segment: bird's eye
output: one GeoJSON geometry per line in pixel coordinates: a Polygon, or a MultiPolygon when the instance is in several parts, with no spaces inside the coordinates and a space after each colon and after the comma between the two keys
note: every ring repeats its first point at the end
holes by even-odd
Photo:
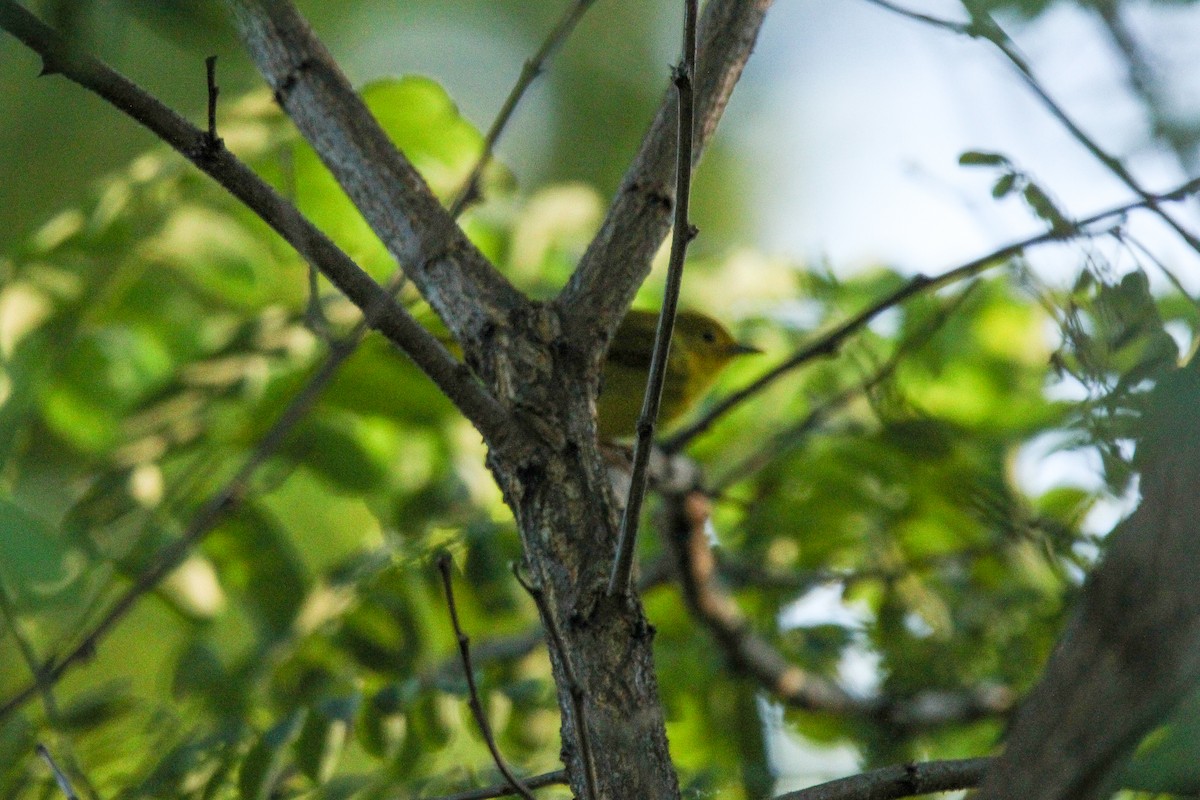
{"type": "Polygon", "coordinates": [[[715,331],[708,329],[703,331],[702,335],[702,339],[708,343],[715,343],[716,339],[715,331]]]}

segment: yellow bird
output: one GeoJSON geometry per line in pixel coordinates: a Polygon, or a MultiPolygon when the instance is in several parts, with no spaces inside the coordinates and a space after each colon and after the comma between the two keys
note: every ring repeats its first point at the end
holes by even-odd
{"type": "MultiPolygon", "coordinates": [[[[659,417],[659,422],[664,425],[684,414],[702,395],[731,360],[737,356],[762,352],[756,348],[740,343],[717,321],[701,312],[680,310],[677,314],[667,364],[659,417]]],[[[635,433],[647,383],[659,312],[631,310],[617,328],[604,363],[600,393],[597,402],[598,429],[601,439],[627,438],[635,433]]]]}

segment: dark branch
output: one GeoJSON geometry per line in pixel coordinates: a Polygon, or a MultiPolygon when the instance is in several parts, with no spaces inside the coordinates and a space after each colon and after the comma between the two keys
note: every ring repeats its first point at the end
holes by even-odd
{"type": "Polygon", "coordinates": [[[827,398],[815,406],[799,421],[772,435],[763,446],[726,471],[709,489],[718,496],[733,484],[757,472],[782,454],[794,448],[835,413],[855,399],[870,392],[892,376],[907,355],[927,343],[961,305],[977,284],[973,283],[939,311],[931,321],[899,344],[885,362],[870,375],[859,382],[827,398]]]}
{"type": "Polygon", "coordinates": [[[992,759],[988,758],[966,759],[939,761],[891,766],[777,796],[774,800],[888,800],[935,793],[969,789],[978,786],[992,759]]]}
{"type": "Polygon", "coordinates": [[[693,78],[695,71],[696,28],[698,11],[697,0],[685,0],[684,42],[681,63],[675,71],[674,82],[678,96],[678,114],[676,160],[676,202],[672,242],[662,308],[659,316],[650,362],[648,379],[637,425],[630,485],[622,517],[617,549],[607,590],[610,596],[629,592],[640,514],[647,487],[647,473],[665,378],[687,247],[694,234],[688,216],[693,158],[694,101],[693,78]]]}
{"type": "MultiPolygon", "coordinates": [[[[506,783],[428,799],[430,800],[485,800],[517,794],[518,790],[512,785],[506,783]]],[[[525,782],[528,787],[534,789],[555,785],[568,784],[565,770],[557,770],[528,778],[525,782]]]]}
{"type": "Polygon", "coordinates": [[[207,144],[214,152],[223,147],[223,141],[218,137],[216,119],[219,88],[216,82],[215,71],[217,56],[206,57],[207,100],[208,120],[207,144]]]}
{"type": "Polygon", "coordinates": [[[473,671],[470,653],[469,638],[462,629],[457,612],[453,591],[450,568],[451,560],[449,554],[443,554],[436,560],[441,577],[452,623],[456,636],[462,661],[469,693],[468,702],[484,740],[498,769],[515,791],[527,800],[535,800],[529,787],[518,778],[514,774],[499,750],[479,694],[473,671]]]}

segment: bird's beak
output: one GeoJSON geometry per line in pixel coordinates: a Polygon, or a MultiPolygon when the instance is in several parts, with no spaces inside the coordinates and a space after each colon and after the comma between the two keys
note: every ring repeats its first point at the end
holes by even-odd
{"type": "Polygon", "coordinates": [[[731,356],[745,355],[750,354],[759,354],[763,353],[760,349],[752,346],[740,343],[734,343],[730,348],[729,352],[731,356]]]}

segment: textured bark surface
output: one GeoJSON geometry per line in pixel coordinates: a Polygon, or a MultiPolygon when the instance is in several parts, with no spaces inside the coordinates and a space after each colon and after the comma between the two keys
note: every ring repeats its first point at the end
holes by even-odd
{"type": "Polygon", "coordinates": [[[1020,798],[1024,800],[1079,800],[1106,797],[1113,791],[1119,772],[1143,735],[1166,715],[1200,680],[1200,441],[1195,410],[1200,404],[1200,370],[1195,362],[1156,387],[1138,447],[1143,500],[1136,512],[1113,532],[1105,561],[1089,578],[1077,612],[1046,669],[1041,682],[1022,705],[1009,735],[1006,750],[986,776],[979,798],[1020,798]]]}
{"type": "MultiPolygon", "coordinates": [[[[618,536],[619,514],[609,486],[608,469],[596,443],[580,360],[560,357],[555,369],[541,369],[542,374],[559,376],[521,395],[544,401],[540,408],[515,409],[519,415],[539,414],[541,426],[557,430],[560,434],[514,454],[492,448],[488,462],[514,513],[524,545],[526,574],[544,593],[546,610],[560,633],[582,692],[587,732],[594,758],[600,798],[674,798],[680,793],[668,749],[652,654],[653,631],[637,598],[608,598],[605,591],[618,536]]],[[[575,734],[575,708],[560,652],[550,647],[562,715],[563,758],[575,794],[586,797],[580,747],[575,734]]]]}

